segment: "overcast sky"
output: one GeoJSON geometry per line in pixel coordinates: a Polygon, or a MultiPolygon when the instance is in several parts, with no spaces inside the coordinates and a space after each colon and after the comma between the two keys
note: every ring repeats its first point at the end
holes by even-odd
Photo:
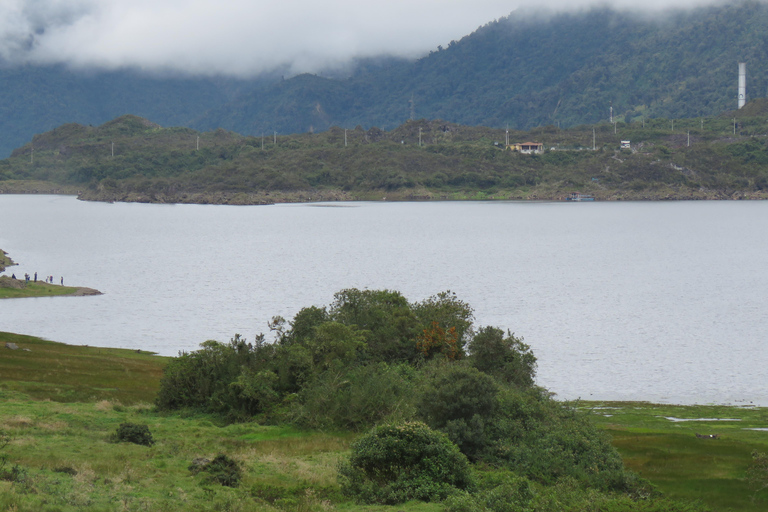
{"type": "MultiPolygon", "coordinates": [[[[584,7],[598,2],[591,0],[432,0],[162,0],[0,0],[0,58],[17,63],[64,63],[79,67],[115,68],[132,67],[151,71],[166,70],[206,74],[252,75],[287,64],[293,73],[318,70],[343,64],[351,58],[383,55],[417,57],[470,33],[480,26],[510,13],[519,5],[527,10],[544,7],[558,10],[584,7]]],[[[670,6],[669,0],[608,0],[601,3],[624,9],[658,9],[670,6]]],[[[717,0],[678,0],[673,6],[682,7],[713,3],[717,0]]]]}

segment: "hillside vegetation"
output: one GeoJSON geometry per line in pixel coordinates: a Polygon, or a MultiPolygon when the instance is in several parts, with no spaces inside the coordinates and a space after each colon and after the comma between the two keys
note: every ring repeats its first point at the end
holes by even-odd
{"type": "Polygon", "coordinates": [[[505,150],[506,130],[458,125],[441,121],[412,120],[388,132],[375,128],[346,130],[336,127],[319,134],[249,137],[222,130],[201,133],[187,128],[165,128],[137,116],[123,116],[98,127],[68,124],[37,136],[0,163],[0,192],[77,192],[82,199],[112,201],[262,204],[285,201],[311,201],[349,199],[402,200],[447,199],[562,199],[572,192],[591,193],[598,199],[709,199],[758,198],[768,196],[767,100],[755,100],[740,111],[715,118],[635,120],[631,123],[585,125],[563,130],[551,125],[526,132],[509,131],[509,142],[543,142],[544,154],[527,155],[505,150]],[[631,149],[621,149],[621,140],[631,140],[631,149]]]}
{"type": "Polygon", "coordinates": [[[1,332],[0,340],[19,345],[2,363],[0,392],[0,506],[15,510],[208,510],[321,511],[338,510],[525,511],[692,512],[707,510],[703,505],[665,498],[653,485],[626,469],[617,450],[588,417],[570,404],[558,403],[534,383],[536,359],[522,339],[493,327],[474,327],[472,308],[447,291],[413,304],[396,291],[347,289],[337,293],[331,305],[304,307],[290,322],[276,316],[270,326],[274,340],[259,335],[250,343],[238,334],[228,343],[206,341],[200,349],[168,359],[131,351],[68,346],[1,332]]]}
{"type": "Polygon", "coordinates": [[[330,511],[525,512],[701,512],[709,510],[761,511],[767,499],[765,409],[694,406],[660,406],[638,403],[558,403],[532,383],[537,360],[520,338],[491,327],[472,327],[472,309],[453,295],[445,292],[415,304],[393,291],[342,290],[328,307],[305,307],[289,322],[276,317],[272,324],[273,343],[258,335],[251,343],[237,335],[227,343],[207,341],[199,349],[171,359],[129,350],[65,345],[22,335],[0,332],[0,344],[17,344],[0,359],[0,508],[22,512],[146,510],[326,512],[330,511]],[[628,470],[626,466],[652,481],[666,496],[628,470]],[[614,449],[596,424],[614,436],[614,449]]]}

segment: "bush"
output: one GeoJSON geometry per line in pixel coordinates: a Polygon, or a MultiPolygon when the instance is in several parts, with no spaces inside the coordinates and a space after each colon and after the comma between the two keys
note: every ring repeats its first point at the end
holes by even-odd
{"type": "Polygon", "coordinates": [[[447,498],[445,502],[446,512],[475,512],[479,511],[498,512],[519,512],[531,510],[530,504],[534,498],[534,493],[530,482],[525,478],[509,476],[494,486],[472,494],[466,493],[458,493],[447,498]]]}
{"type": "Polygon", "coordinates": [[[376,427],[353,444],[350,460],[340,466],[339,472],[343,492],[359,501],[369,503],[393,504],[402,503],[410,500],[441,501],[458,489],[464,490],[472,488],[469,463],[467,459],[449,439],[446,435],[432,430],[423,423],[409,422],[376,427]]]}
{"type": "Polygon", "coordinates": [[[115,440],[118,442],[128,442],[145,446],[152,446],[154,442],[152,435],[147,425],[141,425],[127,422],[120,424],[115,434],[115,440]]]}
{"type": "Polygon", "coordinates": [[[223,454],[218,454],[212,461],[202,464],[196,464],[194,461],[188,468],[194,475],[203,472],[208,473],[202,483],[214,483],[229,487],[238,487],[241,479],[241,470],[238,463],[234,460],[223,454]]]}

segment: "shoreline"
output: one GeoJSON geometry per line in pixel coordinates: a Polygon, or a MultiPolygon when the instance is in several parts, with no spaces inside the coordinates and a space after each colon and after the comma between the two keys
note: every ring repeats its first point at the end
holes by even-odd
{"type": "MultiPolygon", "coordinates": [[[[26,188],[22,185],[5,188],[0,187],[0,195],[52,195],[73,196],[82,201],[111,203],[180,204],[246,206],[327,202],[404,202],[483,201],[564,202],[573,191],[565,192],[558,190],[504,191],[489,193],[481,191],[434,191],[423,189],[410,189],[398,191],[384,191],[374,190],[359,192],[349,192],[338,189],[322,190],[251,192],[229,192],[225,191],[204,193],[184,192],[143,194],[130,192],[120,194],[77,190],[73,188],[55,186],[26,188]]],[[[630,202],[707,201],[757,201],[768,200],[768,192],[739,191],[729,192],[710,190],[662,190],[644,193],[631,191],[585,189],[580,192],[594,197],[594,202],[630,202]]]]}

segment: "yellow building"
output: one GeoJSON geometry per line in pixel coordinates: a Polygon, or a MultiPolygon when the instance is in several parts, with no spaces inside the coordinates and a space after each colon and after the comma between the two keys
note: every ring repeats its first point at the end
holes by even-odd
{"type": "Polygon", "coordinates": [[[544,149],[543,147],[543,143],[531,142],[526,142],[524,143],[518,143],[509,145],[506,147],[512,151],[519,152],[525,154],[531,154],[542,153],[544,149]]]}

